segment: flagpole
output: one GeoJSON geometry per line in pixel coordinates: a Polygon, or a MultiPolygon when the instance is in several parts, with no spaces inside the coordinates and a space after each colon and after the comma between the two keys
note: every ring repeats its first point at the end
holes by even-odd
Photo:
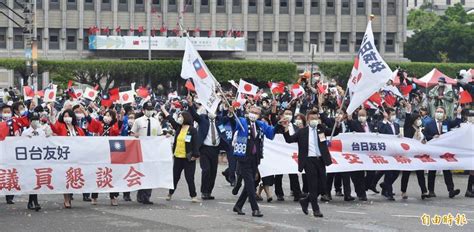
{"type": "MultiPolygon", "coordinates": [[[[221,94],[224,99],[224,101],[230,109],[232,107],[228,101],[228,100],[225,95],[225,94],[221,88],[220,83],[217,81],[213,75],[211,75],[216,85],[218,90],[221,94]]],[[[183,26],[179,21],[178,24],[179,25],[181,30],[186,34],[186,38],[189,39],[190,39],[190,37],[188,31],[184,30],[184,28],[183,26]]],[[[244,128],[242,124],[238,118],[234,110],[232,113],[242,130],[244,130],[244,128]]]]}
{"type": "MultiPolygon", "coordinates": [[[[344,105],[346,96],[347,96],[348,88],[346,85],[346,89],[344,93],[344,97],[343,95],[341,106],[340,105],[339,110],[343,110],[342,109],[344,105]]],[[[335,118],[335,120],[332,130],[330,138],[330,142],[332,141],[334,133],[335,133],[335,129],[337,124],[337,118],[335,118]]]]}

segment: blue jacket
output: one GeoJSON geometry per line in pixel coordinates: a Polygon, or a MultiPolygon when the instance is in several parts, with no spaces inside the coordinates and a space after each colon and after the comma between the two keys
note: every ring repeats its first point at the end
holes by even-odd
{"type": "Polygon", "coordinates": [[[392,128],[389,123],[379,122],[378,128],[378,132],[381,134],[386,134],[395,135],[399,135],[400,133],[400,127],[398,123],[393,123],[395,131],[395,134],[393,132],[392,128]]]}
{"type": "MultiPolygon", "coordinates": [[[[238,117],[240,118],[235,119],[235,129],[237,130],[237,134],[236,143],[234,147],[234,155],[240,157],[245,157],[247,149],[247,140],[249,136],[249,125],[247,119],[242,117],[238,117]],[[241,127],[237,120],[239,120],[242,126],[241,127]]],[[[260,120],[258,120],[254,123],[256,124],[257,135],[256,137],[262,140],[261,144],[263,147],[263,141],[264,137],[269,138],[267,139],[273,140],[275,133],[275,128],[260,120]]],[[[263,148],[260,148],[260,151],[263,152],[263,148]]]]}
{"type": "Polygon", "coordinates": [[[457,118],[453,120],[445,120],[442,122],[442,126],[441,131],[438,131],[438,127],[436,121],[437,120],[432,120],[428,123],[425,126],[423,133],[426,138],[427,141],[430,141],[434,136],[439,135],[440,135],[449,131],[453,128],[458,127],[462,121],[460,118],[457,118]]]}

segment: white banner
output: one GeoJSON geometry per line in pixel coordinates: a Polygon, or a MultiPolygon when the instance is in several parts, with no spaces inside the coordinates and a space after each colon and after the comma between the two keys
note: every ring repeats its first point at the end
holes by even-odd
{"type": "Polygon", "coordinates": [[[185,79],[192,78],[195,88],[197,94],[199,99],[208,112],[215,112],[219,104],[220,100],[216,93],[216,80],[194,47],[191,41],[188,38],[186,41],[186,49],[183,58],[182,64],[181,77],[185,79]]]}
{"type": "Polygon", "coordinates": [[[27,138],[23,137],[8,137],[0,143],[0,195],[13,194],[47,194],[92,192],[96,193],[111,192],[125,192],[141,189],[164,188],[173,188],[171,140],[161,135],[160,137],[145,137],[138,139],[130,137],[40,137],[27,138]]]}
{"type": "MultiPolygon", "coordinates": [[[[89,36],[89,50],[149,50],[149,38],[151,42],[151,50],[167,50],[171,51],[176,50],[185,50],[186,37],[170,37],[156,36],[158,37],[138,36],[89,36]]],[[[216,37],[196,37],[194,38],[190,38],[197,50],[204,51],[245,51],[246,46],[245,43],[245,38],[237,37],[239,38],[226,37],[222,38],[216,37]]]]}
{"type": "Polygon", "coordinates": [[[383,87],[392,76],[392,72],[390,68],[382,58],[377,49],[375,43],[370,20],[367,25],[366,31],[353,67],[351,77],[348,81],[348,87],[351,99],[347,111],[348,114],[352,114],[356,108],[360,106],[373,94],[383,87]]]}
{"type": "MultiPolygon", "coordinates": [[[[401,138],[391,135],[360,133],[349,133],[341,134],[334,138],[330,148],[333,164],[327,167],[327,172],[343,172],[361,170],[474,170],[474,146],[473,144],[474,124],[462,124],[461,128],[457,129],[427,143],[423,144],[416,140],[407,138],[401,138]]],[[[275,136],[275,140],[265,140],[264,151],[264,156],[259,167],[260,175],[265,176],[283,174],[298,173],[298,147],[296,143],[288,144],[284,140],[283,135],[280,134],[275,136]]]]}

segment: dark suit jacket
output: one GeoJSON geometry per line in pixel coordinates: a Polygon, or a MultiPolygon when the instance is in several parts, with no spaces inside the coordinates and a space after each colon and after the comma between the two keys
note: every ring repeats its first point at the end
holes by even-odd
{"type": "MultiPolygon", "coordinates": [[[[197,131],[195,127],[190,126],[187,132],[187,135],[192,137],[190,142],[185,142],[185,145],[187,157],[190,152],[192,157],[198,158],[200,156],[199,149],[200,145],[199,144],[199,136],[197,131]]],[[[170,114],[167,118],[172,126],[175,130],[176,132],[174,137],[174,141],[172,150],[174,155],[177,142],[176,142],[182,126],[175,121],[171,115],[170,114]]]]}
{"type": "MultiPolygon", "coordinates": [[[[200,114],[202,115],[197,114],[196,109],[193,107],[189,107],[189,111],[193,117],[193,119],[200,125],[198,126],[199,142],[200,146],[203,145],[204,141],[206,138],[210,129],[210,124],[209,117],[205,114],[200,114]]],[[[220,126],[224,126],[225,123],[229,121],[228,117],[224,116],[217,115],[215,119],[215,123],[216,129],[219,135],[220,140],[219,144],[223,149],[227,149],[230,144],[228,144],[227,137],[225,130],[223,131],[218,127],[220,126]]]]}
{"type": "MultiPolygon", "coordinates": [[[[357,120],[348,120],[347,123],[348,128],[350,132],[352,132],[365,133],[364,126],[363,128],[362,123],[357,120]]],[[[379,128],[376,127],[375,124],[368,122],[367,121],[370,131],[371,132],[377,132],[379,128]]]]}
{"type": "MultiPolygon", "coordinates": [[[[436,121],[437,120],[431,120],[426,124],[423,132],[425,136],[427,141],[429,141],[436,135],[440,135],[446,132],[440,131],[438,131],[438,127],[436,121]]],[[[458,127],[462,121],[461,119],[457,118],[453,120],[444,120],[442,123],[442,127],[447,127],[447,131],[449,131],[453,128],[458,127]]]]}
{"type": "Polygon", "coordinates": [[[378,127],[378,131],[380,134],[398,135],[400,134],[400,127],[398,123],[393,123],[395,130],[395,134],[393,132],[392,128],[389,123],[380,122],[378,127]]]}
{"type": "MultiPolygon", "coordinates": [[[[289,135],[289,132],[286,132],[283,134],[286,142],[289,143],[293,143],[298,142],[298,169],[301,173],[305,167],[306,161],[307,156],[308,158],[309,138],[309,127],[306,127],[299,130],[293,135],[289,135]]],[[[318,139],[321,156],[326,166],[328,166],[332,164],[331,156],[327,146],[326,141],[320,141],[319,134],[324,134],[324,130],[321,125],[318,125],[317,131],[318,135],[318,139]]]]}

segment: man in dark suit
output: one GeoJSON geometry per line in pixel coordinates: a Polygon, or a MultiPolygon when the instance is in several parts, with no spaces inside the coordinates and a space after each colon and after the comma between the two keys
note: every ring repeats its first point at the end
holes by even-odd
{"type": "MultiPolygon", "coordinates": [[[[400,128],[399,124],[395,122],[397,118],[396,116],[395,109],[387,108],[384,114],[384,118],[382,122],[379,122],[378,130],[380,134],[385,134],[399,136],[400,134],[400,128]]],[[[384,177],[384,181],[381,185],[382,189],[382,193],[388,200],[393,201],[395,200],[393,196],[394,195],[393,190],[393,184],[399,175],[400,171],[396,170],[391,170],[387,171],[384,171],[385,176],[384,177]]]]}
{"type": "MultiPolygon", "coordinates": [[[[299,201],[301,205],[302,209],[305,214],[308,214],[308,206],[310,201],[313,209],[313,215],[316,217],[324,217],[320,210],[317,200],[319,194],[325,194],[324,190],[326,185],[326,166],[330,165],[332,162],[330,154],[327,146],[325,133],[323,127],[318,123],[319,113],[316,111],[309,111],[307,114],[307,119],[309,126],[299,130],[299,131],[292,135],[291,136],[286,128],[284,135],[285,141],[288,143],[298,143],[298,171],[302,172],[304,170],[308,179],[309,189],[309,195],[299,201]]],[[[281,123],[287,128],[288,128],[288,121],[281,123]]]]}
{"type": "Polygon", "coordinates": [[[192,99],[190,96],[188,99],[189,110],[195,122],[199,123],[198,130],[200,149],[200,165],[202,170],[201,181],[201,198],[204,200],[213,200],[216,198],[211,195],[213,188],[214,188],[218,164],[218,156],[221,148],[225,150],[231,145],[228,142],[226,132],[224,125],[229,120],[227,116],[218,116],[213,112],[209,112],[206,114],[197,114],[195,107],[193,105],[192,99]]]}
{"type": "Polygon", "coordinates": [[[256,194],[255,179],[260,159],[263,158],[263,146],[264,138],[273,139],[275,134],[275,129],[259,119],[261,113],[261,109],[255,106],[251,106],[247,117],[234,118],[237,135],[234,147],[234,156],[236,156],[238,164],[238,172],[244,181],[244,188],[238,200],[234,206],[233,211],[238,213],[240,215],[246,215],[242,212],[242,208],[248,197],[252,210],[252,216],[257,217],[262,217],[263,215],[260,211],[256,199],[256,194]]]}
{"type": "MultiPolygon", "coordinates": [[[[461,122],[461,113],[462,109],[458,107],[456,119],[452,120],[447,120],[446,118],[445,109],[442,107],[438,107],[435,112],[435,120],[432,120],[426,124],[423,132],[425,136],[427,141],[429,141],[434,138],[438,138],[442,134],[446,133],[453,128],[458,127],[461,122]]],[[[446,185],[449,193],[449,197],[452,198],[460,193],[460,189],[454,189],[454,185],[451,170],[443,170],[443,174],[446,185]]],[[[428,173],[428,183],[429,197],[437,197],[434,191],[435,187],[436,170],[430,170],[428,173]]]]}

